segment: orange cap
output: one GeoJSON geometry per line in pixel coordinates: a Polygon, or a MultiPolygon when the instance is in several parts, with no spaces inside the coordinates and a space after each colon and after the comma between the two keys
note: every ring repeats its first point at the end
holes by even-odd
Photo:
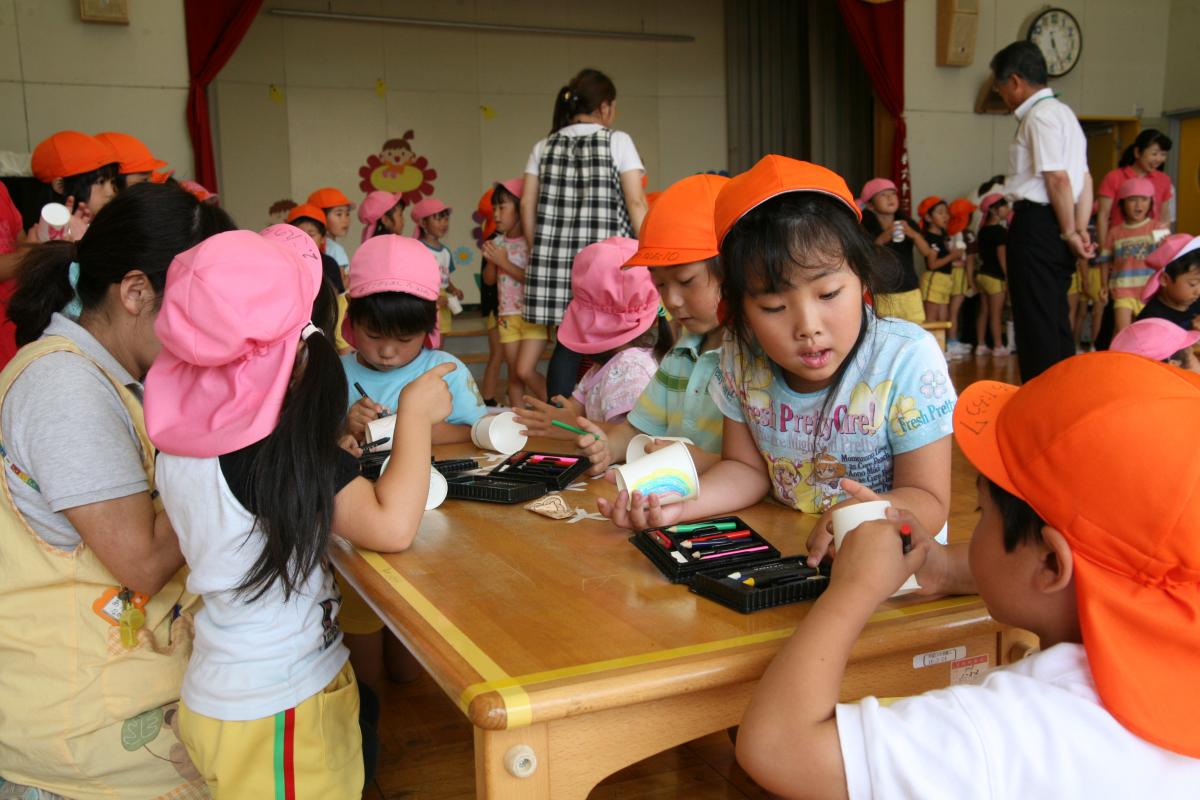
{"type": "Polygon", "coordinates": [[[816,192],[826,194],[843,202],[861,221],[861,212],[852,193],[842,177],[827,168],[812,163],[775,155],[766,155],[749,170],[731,179],[720,192],[715,205],[715,228],[718,244],[722,241],[736,222],[748,212],[777,195],[794,192],[816,192]]]}
{"type": "Polygon", "coordinates": [[[175,171],[170,169],[159,172],[155,172],[150,176],[149,181],[153,183],[164,184],[169,180],[175,171]]]}
{"type": "Polygon", "coordinates": [[[986,380],[971,385],[961,395],[954,413],[955,436],[964,454],[987,478],[1029,503],[1044,520],[1063,534],[1073,550],[1074,581],[1083,641],[1098,693],[1107,710],[1132,733],[1167,750],[1200,758],[1200,694],[1193,686],[1200,664],[1200,465],[1194,446],[1200,439],[1200,376],[1128,353],[1102,352],[1067,358],[1020,388],[986,380]]]}
{"type": "Polygon", "coordinates": [[[327,225],[327,219],[324,211],[320,208],[310,203],[306,203],[293,207],[288,214],[286,220],[289,223],[301,218],[307,218],[315,220],[319,222],[323,225],[327,225]]]}
{"type": "Polygon", "coordinates": [[[922,200],[918,207],[918,216],[920,220],[924,220],[924,217],[934,208],[938,205],[945,203],[944,199],[939,196],[928,196],[922,200]]]}
{"type": "Polygon", "coordinates": [[[46,184],[56,179],[88,173],[108,164],[117,163],[117,158],[107,146],[92,136],[76,131],[67,130],[55,133],[38,144],[32,153],[31,168],[34,176],[46,184]]]}
{"type": "Polygon", "coordinates": [[[118,164],[120,174],[128,174],[148,172],[167,166],[167,162],[155,158],[147,146],[137,138],[125,133],[113,132],[103,132],[95,135],[96,139],[109,148],[118,164]]]}
{"type": "Polygon", "coordinates": [[[308,196],[306,203],[325,210],[341,206],[348,206],[353,209],[354,205],[341,191],[336,188],[330,187],[325,187],[316,190],[308,196]]]}
{"type": "Polygon", "coordinates": [[[627,268],[636,266],[659,267],[694,263],[715,257],[719,250],[714,225],[714,212],[717,196],[730,179],[719,175],[701,174],[685,178],[675,183],[661,193],[646,215],[639,236],[639,249],[623,266],[627,268]]]}

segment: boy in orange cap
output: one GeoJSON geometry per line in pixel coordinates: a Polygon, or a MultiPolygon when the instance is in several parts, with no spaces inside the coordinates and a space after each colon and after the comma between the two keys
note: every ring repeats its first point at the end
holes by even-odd
{"type": "Polygon", "coordinates": [[[351,213],[356,206],[339,189],[331,187],[324,187],[316,190],[309,195],[306,202],[322,210],[326,217],[326,239],[324,252],[336,261],[345,278],[349,268],[349,257],[344,247],[337,241],[348,233],[352,218],[351,213]]]}
{"type": "Polygon", "coordinates": [[[724,418],[706,390],[717,368],[724,329],[719,319],[720,275],[717,266],[718,247],[713,214],[718,193],[731,179],[719,175],[703,174],[682,179],[661,193],[646,215],[640,234],[639,249],[624,267],[648,266],[663,307],[683,326],[683,335],[661,361],[655,375],[623,422],[603,426],[581,417],[577,422],[591,434],[578,437],[578,445],[592,460],[591,474],[602,474],[611,464],[623,462],[631,440],[640,434],[656,437],[685,438],[694,445],[693,456],[700,470],[719,460],[724,418]]]}
{"type": "Polygon", "coordinates": [[[327,235],[326,217],[322,209],[310,204],[306,203],[293,207],[286,218],[287,223],[299,228],[312,238],[321,252],[323,275],[332,285],[338,294],[344,293],[345,289],[341,270],[335,260],[326,253],[327,235]]]}
{"type": "Polygon", "coordinates": [[[1192,684],[1200,661],[1200,472],[1194,446],[1200,435],[1200,376],[1127,353],[1091,353],[1061,362],[1020,388],[986,380],[968,387],[955,410],[955,436],[964,454],[981,472],[976,484],[982,513],[970,543],[936,546],[908,512],[889,511],[889,520],[862,524],[846,538],[837,555],[831,583],[767,670],[747,710],[737,741],[738,760],[762,786],[788,796],[1005,797],[1191,797],[1200,783],[1200,694],[1192,684]],[[875,608],[915,572],[925,594],[979,592],[995,620],[1039,634],[1042,651],[985,676],[980,685],[959,685],[884,704],[871,696],[855,704],[838,704],[839,687],[850,649],[875,608]],[[903,555],[904,525],[912,531],[913,550],[903,555]],[[1163,437],[1163,420],[1170,420],[1171,435],[1163,437]]]}
{"type": "Polygon", "coordinates": [[[167,166],[167,162],[156,158],[142,141],[131,135],[118,132],[101,132],[94,137],[111,150],[118,165],[117,188],[121,190],[137,183],[150,180],[154,171],[167,166]]]}
{"type": "MultiPolygon", "coordinates": [[[[37,211],[45,202],[58,202],[66,205],[72,211],[71,238],[80,239],[93,216],[116,195],[117,187],[117,158],[110,148],[95,138],[81,132],[68,130],[55,133],[38,144],[32,153],[31,168],[33,176],[50,188],[48,195],[39,201],[37,211]]],[[[34,225],[27,234],[27,242],[39,243],[38,226],[34,225]]]]}

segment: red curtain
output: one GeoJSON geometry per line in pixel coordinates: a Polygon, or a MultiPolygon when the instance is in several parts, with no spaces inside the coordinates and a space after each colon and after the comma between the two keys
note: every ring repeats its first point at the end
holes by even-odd
{"type": "Polygon", "coordinates": [[[887,2],[867,2],[863,0],[838,0],[837,4],[858,54],[870,78],[875,92],[895,123],[892,147],[892,180],[897,184],[902,209],[907,213],[911,207],[911,188],[906,143],[906,124],[904,118],[904,0],[891,0],[887,2]]]}
{"type": "Polygon", "coordinates": [[[195,179],[212,192],[218,191],[208,105],[207,88],[235,51],[258,12],[263,0],[184,0],[184,4],[190,83],[187,105],[187,120],[194,153],[195,179]]]}

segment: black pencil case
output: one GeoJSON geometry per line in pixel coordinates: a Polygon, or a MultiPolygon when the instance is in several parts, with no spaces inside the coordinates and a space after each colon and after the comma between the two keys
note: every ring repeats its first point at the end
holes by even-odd
{"type": "Polygon", "coordinates": [[[823,561],[819,568],[807,567],[806,556],[790,556],[743,565],[740,569],[705,570],[694,575],[690,584],[690,591],[745,614],[768,608],[816,599],[829,585],[829,560],[823,561]],[[746,585],[746,580],[751,580],[757,585],[746,585]]]}
{"type": "Polygon", "coordinates": [[[370,451],[363,454],[359,459],[360,474],[364,477],[370,480],[377,480],[381,472],[383,463],[390,455],[390,451],[384,451],[380,452],[370,451]]]}
{"type": "Polygon", "coordinates": [[[503,476],[459,474],[447,477],[447,497],[452,498],[506,504],[512,504],[536,499],[548,493],[550,489],[545,482],[525,479],[510,479],[503,476]]]}
{"type": "Polygon", "coordinates": [[[477,469],[479,468],[479,463],[475,459],[467,458],[459,459],[436,460],[432,462],[432,467],[444,476],[450,476],[477,469]]]}
{"type": "Polygon", "coordinates": [[[741,565],[780,558],[781,552],[737,516],[727,516],[699,522],[681,523],[690,526],[707,524],[734,523],[738,526],[732,531],[698,530],[673,533],[663,529],[655,528],[638,531],[628,540],[646,555],[655,566],[673,583],[686,583],[698,572],[720,569],[729,574],[741,565]],[[680,543],[700,537],[736,533],[749,530],[749,536],[739,537],[736,541],[719,545],[721,551],[708,547],[694,548],[683,547],[680,543]],[[703,552],[703,556],[695,557],[697,552],[703,552]]]}
{"type": "Polygon", "coordinates": [[[590,468],[591,462],[587,457],[579,454],[546,453],[531,451],[518,451],[489,472],[489,475],[512,480],[528,480],[543,482],[551,492],[565,489],[590,468]]]}

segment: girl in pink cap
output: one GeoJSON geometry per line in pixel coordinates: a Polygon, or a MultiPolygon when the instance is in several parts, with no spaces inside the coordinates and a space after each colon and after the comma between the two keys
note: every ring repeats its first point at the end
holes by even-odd
{"type": "Polygon", "coordinates": [[[591,356],[593,362],[570,398],[559,395],[551,398],[552,406],[528,395],[525,400],[529,407],[513,409],[532,435],[547,435],[563,438],[574,438],[550,426],[553,419],[576,425],[580,416],[599,424],[620,423],[633,408],[645,387],[655,375],[658,363],[675,342],[665,316],[661,316],[658,292],[646,267],[622,268],[638,251],[638,241],[621,237],[613,237],[585,247],[575,259],[572,271],[573,294],[558,331],[558,339],[573,351],[591,356]]]}
{"type": "Polygon", "coordinates": [[[453,253],[442,241],[448,233],[451,209],[434,196],[418,202],[412,209],[411,216],[415,226],[413,236],[419,239],[433,254],[440,270],[440,289],[437,303],[439,311],[439,329],[444,332],[451,331],[452,315],[447,296],[453,295],[459,303],[458,307],[461,311],[461,301],[464,295],[451,281],[451,273],[455,270],[453,253]]]}
{"type": "Polygon", "coordinates": [[[875,309],[879,315],[899,318],[919,324],[925,321],[926,315],[918,277],[914,265],[913,250],[918,250],[929,263],[938,257],[917,228],[917,223],[901,212],[897,188],[891,180],[884,178],[873,178],[864,185],[858,202],[863,211],[862,225],[878,246],[887,248],[896,258],[886,275],[882,275],[879,290],[874,296],[875,309]]]}
{"type": "Polygon", "coordinates": [[[360,241],[365,242],[373,236],[388,233],[401,235],[404,227],[403,213],[407,205],[401,193],[375,191],[367,194],[358,210],[358,219],[364,226],[360,241]]]}
{"type": "Polygon", "coordinates": [[[374,485],[359,475],[357,459],[336,444],[345,420],[345,378],[332,343],[309,319],[321,280],[320,255],[310,237],[292,226],[276,225],[263,232],[235,231],[221,234],[178,256],[171,268],[155,330],[164,347],[146,379],[146,419],[150,436],[158,450],[156,481],[190,570],[187,587],[205,600],[195,619],[196,642],[183,682],[179,729],[190,756],[211,788],[232,787],[243,797],[359,797],[364,779],[357,686],[339,626],[340,600],[327,555],[332,530],[361,547],[387,552],[403,551],[412,542],[424,508],[430,452],[429,426],[450,412],[450,396],[444,378],[455,367],[444,364],[409,384],[398,399],[396,435],[405,441],[374,485]]]}
{"type": "Polygon", "coordinates": [[[1155,249],[1168,232],[1166,224],[1156,220],[1152,214],[1155,188],[1152,182],[1145,178],[1133,178],[1124,182],[1118,191],[1118,197],[1124,221],[1109,228],[1099,258],[1102,274],[1102,286],[1109,286],[1114,308],[1114,334],[1128,326],[1144,307],[1141,297],[1141,291],[1154,270],[1146,264],[1146,259],[1155,249]]]}

